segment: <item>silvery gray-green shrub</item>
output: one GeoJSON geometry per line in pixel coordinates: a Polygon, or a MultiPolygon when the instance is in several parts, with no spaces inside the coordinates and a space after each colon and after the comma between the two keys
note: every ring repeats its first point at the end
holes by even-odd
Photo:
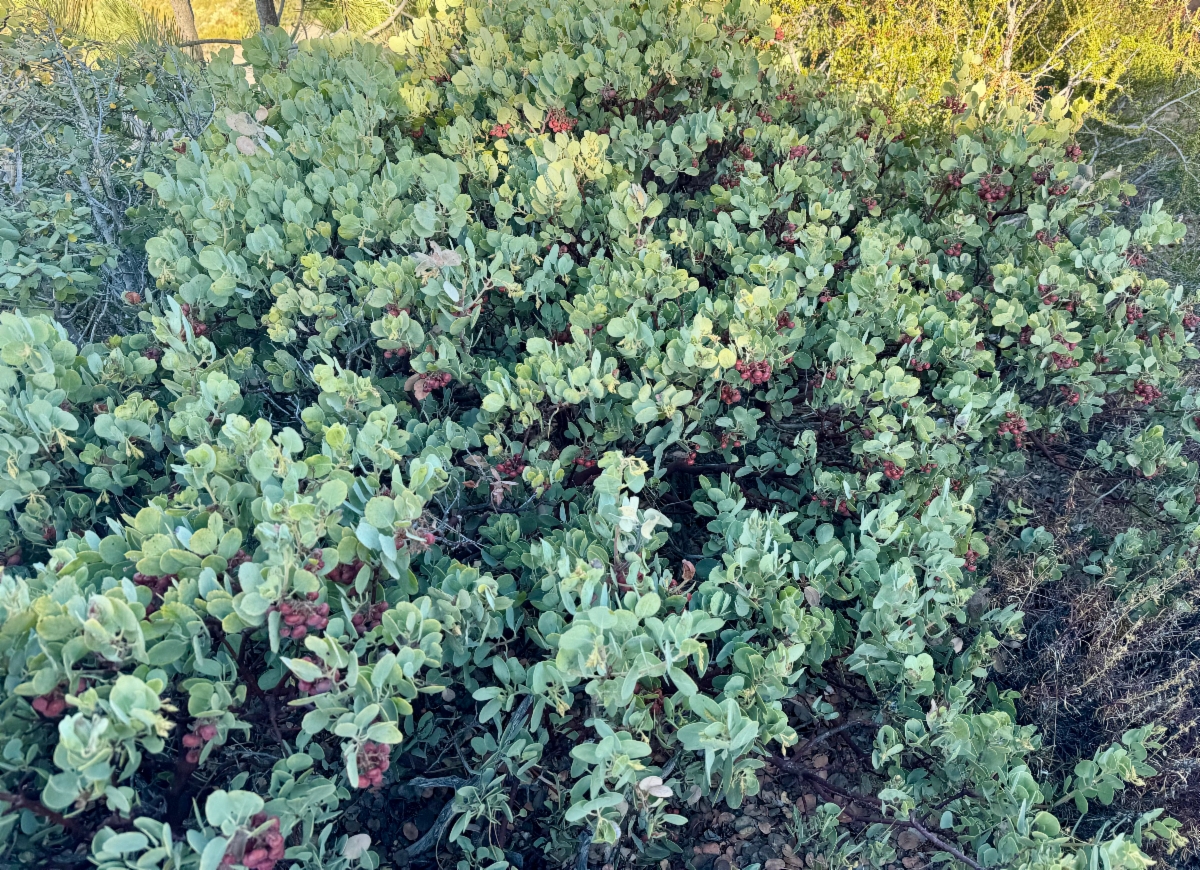
{"type": "Polygon", "coordinates": [[[641,860],[681,859],[672,833],[703,800],[739,808],[770,763],[816,787],[831,821],[848,798],[813,784],[787,752],[841,719],[823,694],[835,669],[850,671],[875,701],[861,727],[876,776],[860,800],[878,861],[891,860],[890,834],[918,830],[941,859],[1007,869],[1145,868],[1148,840],[1177,841],[1176,822],[1152,812],[1088,841],[1071,833],[1074,819],[1153,775],[1154,729],[1135,729],[1057,782],[1036,773],[1040,738],[988,679],[992,652],[1022,630],[1016,607],[969,608],[986,577],[989,481],[1053,439],[1085,434],[1110,408],[1132,409],[1141,429],[1091,452],[1167,519],[1177,559],[1200,551],[1195,466],[1180,449],[1198,434],[1195,395],[1179,384],[1180,363],[1196,358],[1191,298],[1138,270],[1148,251],[1180,240],[1185,229],[1154,206],[1131,228],[1110,218],[1132,187],[1081,167],[1069,107],[1052,101],[1037,114],[992,98],[966,65],[921,130],[903,129],[862,101],[785,72],[768,8],[753,3],[444,1],[385,46],[338,35],[293,47],[280,30],[245,41],[250,77],[224,52],[206,70],[216,116],[202,136],[178,139],[168,169],[143,174],[161,230],[144,244],[154,282],[133,305],[141,330],[100,343],[77,342],[47,314],[0,313],[0,504],[8,565],[1,577],[0,821],[8,855],[30,863],[83,845],[105,870],[376,867],[384,857],[336,825],[353,792],[456,774],[434,837],[465,867],[507,865],[492,830],[513,819],[512,788],[551,778],[563,788],[532,820],[536,849],[566,865],[582,840],[630,847],[641,860]],[[435,770],[448,698],[474,738],[435,770]]]}

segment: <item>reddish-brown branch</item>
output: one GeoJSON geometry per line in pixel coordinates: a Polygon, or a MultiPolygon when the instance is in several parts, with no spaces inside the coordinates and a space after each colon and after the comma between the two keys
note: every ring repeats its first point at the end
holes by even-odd
{"type": "Polygon", "coordinates": [[[57,812],[45,806],[40,800],[0,790],[0,801],[9,804],[12,809],[25,809],[68,831],[73,831],[76,827],[75,820],[69,819],[57,812]]]}

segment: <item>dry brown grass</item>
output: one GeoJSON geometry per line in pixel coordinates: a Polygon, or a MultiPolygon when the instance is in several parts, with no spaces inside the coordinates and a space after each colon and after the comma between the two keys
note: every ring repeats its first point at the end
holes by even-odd
{"type": "Polygon", "coordinates": [[[1195,565],[1176,565],[1165,571],[1154,569],[1117,585],[1113,576],[1088,574],[1077,569],[1098,541],[1136,525],[1146,529],[1156,524],[1119,501],[1097,497],[1105,492],[1084,472],[1073,474],[1059,490],[1043,484],[1057,475],[1048,461],[1029,474],[1003,484],[1003,498],[1019,499],[1036,509],[1032,521],[1054,535],[1053,555],[1063,573],[1058,579],[1034,556],[1006,553],[997,546],[992,563],[992,596],[1000,604],[1016,603],[1026,614],[1026,638],[1019,647],[1005,650],[997,661],[1000,683],[1021,692],[1021,717],[1040,726],[1047,744],[1042,761],[1050,771],[1067,774],[1076,762],[1119,738],[1128,729],[1152,723],[1162,728],[1163,747],[1152,760],[1159,772],[1145,787],[1124,794],[1112,807],[1095,809],[1084,824],[1090,828],[1160,806],[1184,823],[1192,854],[1165,857],[1168,867],[1200,859],[1200,799],[1193,793],[1200,784],[1200,594],[1195,565]]]}

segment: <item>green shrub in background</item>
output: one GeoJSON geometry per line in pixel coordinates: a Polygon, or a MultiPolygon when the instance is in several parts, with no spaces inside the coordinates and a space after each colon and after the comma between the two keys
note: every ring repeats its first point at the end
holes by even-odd
{"type": "Polygon", "coordinates": [[[1184,292],[1138,270],[1148,251],[1178,242],[1185,228],[1151,207],[1130,228],[1110,221],[1131,186],[1080,172],[1075,120],[1059,98],[1036,114],[994,99],[964,66],[916,129],[818,81],[783,74],[771,10],[753,3],[444,2],[384,46],[341,35],[293,47],[278,29],[245,41],[251,79],[223,53],[204,72],[216,117],[202,132],[162,137],[165,165],[141,174],[156,232],[144,245],[152,283],[122,301],[136,325],[102,343],[88,343],[44,314],[0,314],[0,442],[8,567],[0,578],[4,832],[9,856],[33,864],[84,844],[100,868],[377,867],[369,836],[342,834],[335,820],[356,789],[454,786],[433,828],[407,849],[413,861],[447,845],[462,867],[507,865],[494,833],[515,816],[509,790],[551,776],[563,789],[523,824],[524,848],[563,866],[608,843],[630,848],[638,861],[681,860],[672,832],[699,803],[740,806],[770,764],[820,792],[829,821],[857,801],[875,864],[893,859],[892,833],[913,831],[943,858],[976,868],[1145,868],[1147,849],[1180,845],[1176,822],[1154,810],[1086,839],[1071,832],[1077,819],[1154,775],[1155,728],[1134,728],[1057,780],[1032,765],[1041,739],[988,679],[992,654],[1021,631],[1017,609],[977,607],[990,549],[979,521],[995,482],[1055,439],[1085,439],[1114,407],[1136,422],[1120,440],[1095,445],[1093,460],[1130,479],[1130,499],[1168,518],[1168,558],[1194,560],[1200,548],[1195,465],[1180,448],[1198,437],[1196,395],[1177,378],[1200,320],[1184,292]],[[873,702],[859,722],[874,773],[857,793],[834,790],[788,752],[843,714],[823,698],[836,665],[859,675],[873,702]],[[483,730],[448,763],[434,749],[451,739],[434,710],[451,701],[483,730]]]}

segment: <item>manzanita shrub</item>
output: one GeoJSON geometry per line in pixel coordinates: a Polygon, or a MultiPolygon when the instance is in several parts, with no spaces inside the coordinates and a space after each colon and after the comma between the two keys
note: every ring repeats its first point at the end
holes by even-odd
{"type": "Polygon", "coordinates": [[[407,849],[413,861],[448,851],[464,867],[508,865],[496,832],[513,819],[521,784],[556,784],[533,818],[534,850],[563,865],[609,843],[644,861],[685,861],[672,834],[698,805],[740,806],[770,764],[819,792],[829,824],[853,801],[876,863],[892,860],[891,833],[917,831],[937,859],[982,868],[1145,868],[1147,849],[1177,845],[1176,823],[1154,811],[1080,839],[1078,818],[1153,774],[1154,728],[1134,729],[1059,780],[1038,772],[1039,736],[988,678],[992,653],[1022,630],[1016,607],[978,607],[989,562],[982,517],[995,476],[1021,470],[1028,452],[1083,439],[1116,408],[1137,424],[1092,449],[1090,461],[1132,481],[1130,498],[1169,524],[1168,558],[1194,560],[1200,549],[1197,467],[1181,449],[1199,437],[1197,395],[1180,384],[1198,321],[1184,292],[1138,270],[1149,250],[1179,241],[1185,229],[1156,207],[1129,228],[1107,218],[1133,189],[1082,167],[1069,108],[1053,101],[1039,111],[982,101],[968,64],[920,129],[902,129],[866,102],[780,71],[770,10],[753,2],[443,0],[387,46],[338,35],[292,47],[281,30],[245,42],[250,76],[226,52],[207,68],[216,119],[201,136],[173,140],[169,170],[143,174],[164,229],[146,243],[152,287],[133,300],[141,330],[88,344],[42,313],[0,314],[0,501],[7,566],[0,581],[2,831],[10,857],[35,864],[64,853],[106,869],[377,867],[386,857],[337,827],[338,812],[363,788],[455,786],[431,831],[407,849]],[[834,673],[850,673],[874,701],[860,728],[874,773],[857,793],[826,784],[788,751],[842,722],[826,695],[834,673]],[[462,717],[447,731],[446,702],[462,717]]]}

